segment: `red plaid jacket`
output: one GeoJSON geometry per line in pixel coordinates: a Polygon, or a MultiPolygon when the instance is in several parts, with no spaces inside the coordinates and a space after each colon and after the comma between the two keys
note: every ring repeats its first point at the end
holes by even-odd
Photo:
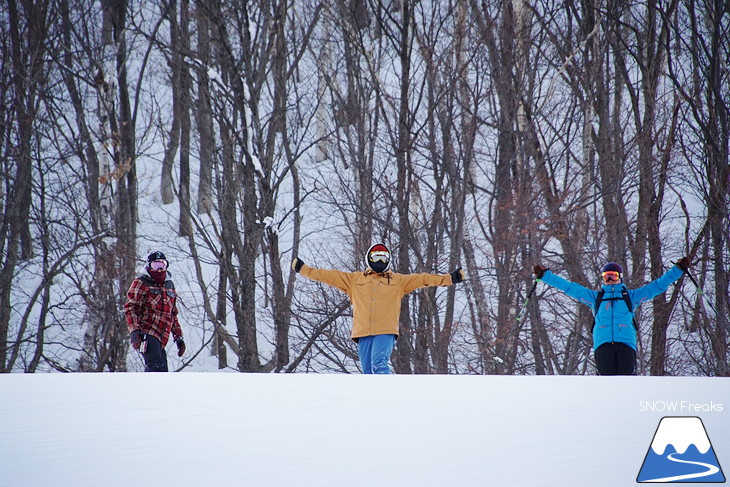
{"type": "Polygon", "coordinates": [[[124,306],[129,331],[138,330],[142,333],[151,335],[159,339],[164,348],[167,343],[171,331],[174,338],[182,337],[182,332],[177,318],[178,310],[176,304],[177,295],[172,281],[168,278],[162,286],[147,275],[141,275],[134,280],[127,293],[127,301],[124,306]]]}

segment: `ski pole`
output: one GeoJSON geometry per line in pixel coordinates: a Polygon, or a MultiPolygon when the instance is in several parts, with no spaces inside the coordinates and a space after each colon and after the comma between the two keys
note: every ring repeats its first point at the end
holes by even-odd
{"type": "Polygon", "coordinates": [[[722,322],[723,326],[730,331],[730,327],[725,321],[720,319],[720,316],[717,310],[713,304],[710,300],[705,294],[693,276],[689,271],[690,270],[685,270],[686,275],[687,275],[695,287],[698,293],[709,306],[713,311],[715,315],[718,322],[722,322]]]}
{"type": "Polygon", "coordinates": [[[717,316],[717,311],[714,306],[709,300],[704,293],[702,289],[697,282],[693,276],[689,271],[690,270],[686,270],[685,272],[695,287],[700,296],[703,298],[715,313],[717,316]]]}
{"type": "Polygon", "coordinates": [[[496,354],[493,358],[494,361],[503,365],[504,361],[500,356],[503,354],[506,347],[509,339],[515,327],[522,319],[527,309],[528,303],[536,288],[539,279],[536,278],[521,307],[520,312],[516,318],[515,322],[511,327],[506,337],[500,353],[496,354]]]}
{"type": "Polygon", "coordinates": [[[527,309],[527,306],[530,299],[536,288],[539,279],[535,279],[531,288],[527,296],[522,305],[522,307],[519,314],[516,319],[516,321],[520,322],[523,317],[527,309]]]}

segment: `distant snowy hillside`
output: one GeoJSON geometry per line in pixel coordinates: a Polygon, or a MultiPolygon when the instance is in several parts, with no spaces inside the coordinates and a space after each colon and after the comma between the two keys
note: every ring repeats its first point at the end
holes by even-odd
{"type": "Polygon", "coordinates": [[[633,486],[662,416],[701,416],[720,465],[730,469],[730,378],[467,376],[382,376],[307,374],[294,375],[214,373],[108,374],[14,374],[0,376],[0,486],[400,486],[633,486]],[[713,407],[689,407],[668,414],[663,408],[671,402],[713,407]]]}

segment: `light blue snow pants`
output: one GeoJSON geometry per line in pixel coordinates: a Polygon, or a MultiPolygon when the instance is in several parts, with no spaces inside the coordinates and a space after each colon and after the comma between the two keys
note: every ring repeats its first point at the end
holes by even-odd
{"type": "Polygon", "coordinates": [[[358,351],[363,374],[390,374],[389,360],[395,343],[395,335],[389,334],[384,335],[379,335],[360,337],[358,341],[358,351]]]}

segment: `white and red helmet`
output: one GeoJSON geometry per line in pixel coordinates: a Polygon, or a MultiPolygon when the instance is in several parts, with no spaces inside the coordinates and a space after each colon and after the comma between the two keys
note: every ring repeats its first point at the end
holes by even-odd
{"type": "Polygon", "coordinates": [[[390,251],[383,243],[378,243],[371,246],[368,250],[365,257],[366,265],[375,272],[380,273],[387,271],[390,266],[390,251]]]}

